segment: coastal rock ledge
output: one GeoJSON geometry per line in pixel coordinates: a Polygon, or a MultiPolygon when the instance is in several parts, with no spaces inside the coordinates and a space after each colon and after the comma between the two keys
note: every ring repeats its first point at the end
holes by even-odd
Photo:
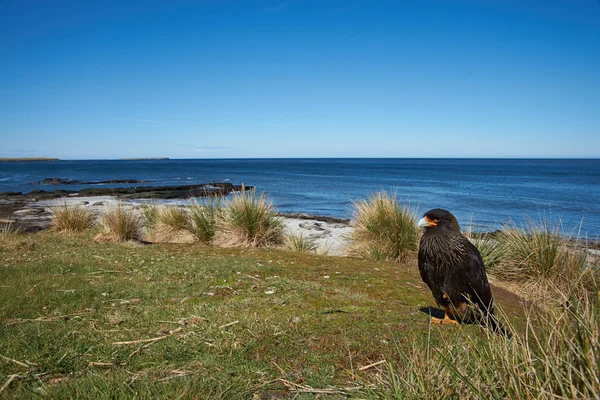
{"type": "MultiPolygon", "coordinates": [[[[247,190],[252,190],[254,186],[234,185],[228,182],[213,183],[192,185],[162,186],[142,186],[120,187],[100,187],[86,188],[79,190],[65,190],[59,189],[51,191],[41,190],[34,190],[24,194],[21,192],[1,192],[0,197],[5,199],[10,198],[14,199],[21,196],[27,197],[25,200],[29,200],[33,197],[41,199],[47,199],[59,197],[88,196],[114,196],[125,199],[186,199],[191,197],[224,196],[236,191],[247,190]]],[[[118,180],[91,182],[70,181],[58,178],[49,178],[36,184],[60,185],[61,184],[100,184],[104,183],[117,184],[134,184],[143,181],[125,180],[118,180]]]]}
{"type": "Polygon", "coordinates": [[[44,180],[36,182],[31,182],[28,184],[35,185],[87,185],[110,184],[130,184],[147,183],[149,180],[123,179],[108,180],[98,181],[83,181],[71,179],[55,178],[45,178],[44,180]]]}
{"type": "Polygon", "coordinates": [[[36,232],[47,228],[51,217],[50,210],[52,206],[67,203],[73,205],[90,206],[94,208],[100,208],[114,201],[140,199],[188,199],[194,197],[217,196],[225,196],[231,193],[243,190],[253,190],[254,186],[237,185],[227,182],[193,185],[169,186],[146,186],[110,188],[105,187],[87,188],[78,191],[64,190],[47,191],[43,190],[35,190],[25,194],[18,192],[0,192],[0,220],[8,221],[22,232],[36,232]]]}

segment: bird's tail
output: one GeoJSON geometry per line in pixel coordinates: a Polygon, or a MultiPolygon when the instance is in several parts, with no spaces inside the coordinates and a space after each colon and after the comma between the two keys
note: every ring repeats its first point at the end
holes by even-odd
{"type": "Polygon", "coordinates": [[[489,328],[494,332],[498,334],[501,334],[509,339],[513,336],[512,335],[504,326],[498,319],[494,314],[493,312],[487,314],[486,323],[489,328]]]}
{"type": "Polygon", "coordinates": [[[488,328],[495,333],[500,334],[504,336],[509,339],[512,337],[512,334],[507,330],[494,313],[493,305],[491,305],[489,309],[484,307],[482,309],[484,317],[483,321],[488,328]]]}
{"type": "Polygon", "coordinates": [[[482,300],[478,298],[477,305],[481,313],[482,318],[482,322],[493,332],[500,334],[510,339],[512,335],[504,326],[497,317],[494,312],[494,304],[493,299],[490,298],[489,301],[485,302],[481,301],[482,300]]]}

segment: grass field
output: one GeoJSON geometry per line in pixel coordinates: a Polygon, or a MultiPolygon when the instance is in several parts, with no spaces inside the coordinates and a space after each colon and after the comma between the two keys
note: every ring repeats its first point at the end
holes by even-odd
{"type": "MultiPolygon", "coordinates": [[[[1,284],[0,289],[0,374],[4,379],[2,396],[31,399],[40,395],[55,398],[178,398],[282,398],[300,393],[300,398],[356,392],[374,382],[385,363],[360,371],[362,367],[384,360],[401,359],[394,349],[401,343],[437,344],[441,335],[454,335],[455,327],[429,328],[428,315],[419,309],[432,305],[431,295],[419,277],[415,262],[400,264],[301,254],[265,249],[220,249],[197,244],[144,245],[128,243],[95,243],[90,232],[71,235],[48,232],[8,237],[0,243],[1,284]]],[[[517,315],[520,308],[516,298],[497,290],[498,302],[517,315]]],[[[468,331],[481,332],[480,327],[468,326],[468,331]]]]}
{"type": "Polygon", "coordinates": [[[511,341],[476,325],[430,326],[429,313],[434,303],[429,289],[421,281],[414,255],[400,263],[315,255],[272,249],[217,248],[201,244],[141,244],[133,242],[95,242],[93,230],[70,234],[48,231],[33,235],[7,234],[0,239],[0,396],[7,398],[84,398],[297,399],[328,398],[392,399],[405,398],[501,398],[510,397],[567,398],[600,393],[597,367],[600,361],[599,326],[600,299],[593,296],[582,303],[575,302],[549,314],[502,288],[493,287],[496,302],[515,334],[511,341]]]}

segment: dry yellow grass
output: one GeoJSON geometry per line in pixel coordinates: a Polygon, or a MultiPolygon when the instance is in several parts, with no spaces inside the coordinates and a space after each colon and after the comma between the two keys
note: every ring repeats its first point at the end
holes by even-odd
{"type": "Polygon", "coordinates": [[[525,326],[522,330],[509,327],[514,334],[512,338],[494,334],[489,330],[483,330],[481,336],[468,331],[461,326],[453,336],[442,336],[440,343],[423,345],[416,342],[402,344],[397,348],[402,361],[389,365],[376,386],[365,398],[376,399],[420,398],[438,398],[442,389],[442,398],[489,399],[594,399],[600,397],[600,292],[584,294],[582,299],[563,293],[560,300],[567,306],[547,308],[543,313],[536,307],[525,309],[525,326]]]}
{"type": "Polygon", "coordinates": [[[20,229],[16,227],[15,228],[14,222],[10,221],[1,221],[0,224],[0,239],[5,238],[16,235],[20,233],[20,229]]]}
{"type": "Polygon", "coordinates": [[[218,222],[213,243],[219,246],[228,247],[259,247],[279,245],[283,240],[283,219],[279,217],[272,203],[268,202],[266,195],[262,194],[257,194],[254,190],[238,192],[229,200],[225,202],[221,216],[218,222]]]}
{"type": "Polygon", "coordinates": [[[187,209],[179,206],[157,206],[152,208],[150,214],[146,208],[145,216],[151,215],[151,223],[146,228],[144,239],[149,242],[160,243],[193,243],[199,240],[192,232],[193,226],[187,209]]]}
{"type": "Polygon", "coordinates": [[[185,229],[181,229],[161,223],[158,223],[155,227],[150,230],[148,230],[144,236],[144,240],[154,243],[172,243],[187,244],[197,242],[198,238],[191,232],[185,229]]]}
{"type": "Polygon", "coordinates": [[[285,236],[283,244],[283,248],[289,251],[301,253],[316,253],[318,248],[314,241],[300,234],[291,234],[285,236]]]}
{"type": "Polygon", "coordinates": [[[408,205],[400,205],[395,196],[384,191],[373,194],[368,200],[361,200],[353,204],[354,208],[352,222],[354,230],[351,236],[351,243],[348,249],[349,255],[376,260],[402,260],[408,253],[417,249],[419,234],[416,224],[416,210],[412,210],[408,205]]]}
{"type": "Polygon", "coordinates": [[[542,219],[539,223],[530,222],[525,228],[519,229],[512,227],[505,228],[498,237],[497,250],[500,254],[497,264],[490,272],[495,278],[505,282],[517,282],[522,290],[523,295],[529,298],[539,298],[556,299],[557,294],[583,290],[588,293],[595,287],[598,276],[598,260],[590,260],[586,249],[577,237],[561,233],[560,227],[542,219]]]}
{"type": "Polygon", "coordinates": [[[141,215],[130,209],[125,208],[120,204],[107,207],[101,215],[97,223],[99,230],[98,234],[95,236],[95,240],[102,241],[117,241],[140,240],[143,230],[143,223],[141,215]]]}
{"type": "Polygon", "coordinates": [[[52,207],[51,211],[52,215],[51,226],[53,230],[69,233],[83,231],[93,226],[94,214],[90,210],[77,206],[68,206],[65,202],[63,205],[52,207]]]}

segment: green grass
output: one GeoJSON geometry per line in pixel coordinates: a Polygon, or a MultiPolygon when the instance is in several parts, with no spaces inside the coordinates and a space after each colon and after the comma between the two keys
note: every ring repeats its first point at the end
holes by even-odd
{"type": "Polygon", "coordinates": [[[504,254],[504,250],[499,241],[495,238],[493,234],[488,233],[477,235],[474,234],[471,229],[471,224],[469,224],[468,228],[464,233],[467,238],[477,247],[482,257],[486,271],[489,273],[501,265],[502,259],[504,254]]]}
{"type": "Polygon", "coordinates": [[[486,331],[477,336],[463,329],[456,330],[454,336],[443,336],[436,346],[423,346],[417,343],[397,344],[396,353],[402,355],[400,362],[390,363],[374,388],[367,389],[367,398],[380,399],[415,398],[450,398],[513,399],[600,398],[600,294],[595,293],[582,299],[570,298],[570,306],[541,313],[533,307],[528,309],[525,329],[517,332],[511,339],[486,331]]]}
{"type": "Polygon", "coordinates": [[[361,200],[354,203],[352,223],[354,230],[351,236],[351,245],[348,254],[374,260],[401,260],[409,253],[417,249],[419,236],[416,224],[416,210],[412,210],[409,206],[399,204],[395,196],[384,191],[373,194],[368,200],[361,200]]]}
{"type": "Polygon", "coordinates": [[[222,206],[221,201],[217,198],[211,198],[206,200],[205,204],[201,205],[195,200],[189,201],[190,215],[192,226],[192,231],[201,242],[207,244],[211,243],[215,235],[218,219],[222,211],[222,206]]]}
{"type": "Polygon", "coordinates": [[[317,253],[317,246],[314,241],[300,234],[297,235],[291,234],[285,236],[283,246],[284,249],[289,251],[301,253],[317,253]]]}
{"type": "Polygon", "coordinates": [[[149,230],[154,228],[156,226],[158,218],[158,205],[150,203],[151,204],[146,204],[142,205],[141,210],[141,214],[145,229],[149,230]]]}
{"type": "MultiPolygon", "coordinates": [[[[95,243],[90,232],[66,236],[48,232],[33,235],[19,235],[0,242],[1,293],[0,314],[0,355],[15,361],[0,357],[0,386],[16,375],[1,395],[16,398],[33,398],[40,394],[53,398],[178,398],[255,398],[292,397],[300,390],[364,387],[362,380],[373,382],[378,368],[359,371],[361,367],[388,357],[395,343],[423,343],[427,342],[428,316],[418,310],[433,303],[428,289],[421,283],[416,266],[293,253],[272,249],[263,250],[208,247],[199,243],[183,245],[173,244],[140,245],[132,242],[95,243]],[[157,341],[118,345],[118,342],[163,338],[157,341]]],[[[450,328],[430,335],[434,343],[454,330],[450,328]]],[[[478,332],[480,328],[468,326],[467,331],[478,332]]]]}
{"type": "Polygon", "coordinates": [[[475,241],[472,240],[480,252],[487,272],[492,271],[499,269],[497,268],[501,265],[504,252],[502,247],[500,243],[496,240],[492,238],[484,237],[480,239],[475,241]]]}
{"type": "Polygon", "coordinates": [[[92,230],[65,236],[50,231],[32,235],[6,235],[0,243],[0,395],[9,398],[204,398],[208,399],[339,398],[379,399],[408,398],[597,398],[600,393],[600,295],[596,282],[574,278],[585,290],[571,290],[549,305],[524,303],[522,298],[494,286],[495,304],[514,337],[509,340],[476,325],[431,327],[426,308],[434,305],[432,296],[420,277],[415,260],[388,262],[293,253],[273,248],[218,248],[199,243],[142,245],[135,242],[94,242],[92,230]]]}
{"type": "Polygon", "coordinates": [[[176,206],[163,206],[158,208],[158,212],[156,218],[157,224],[161,224],[172,228],[178,230],[188,230],[191,228],[191,224],[189,214],[186,209],[176,206]]]}

